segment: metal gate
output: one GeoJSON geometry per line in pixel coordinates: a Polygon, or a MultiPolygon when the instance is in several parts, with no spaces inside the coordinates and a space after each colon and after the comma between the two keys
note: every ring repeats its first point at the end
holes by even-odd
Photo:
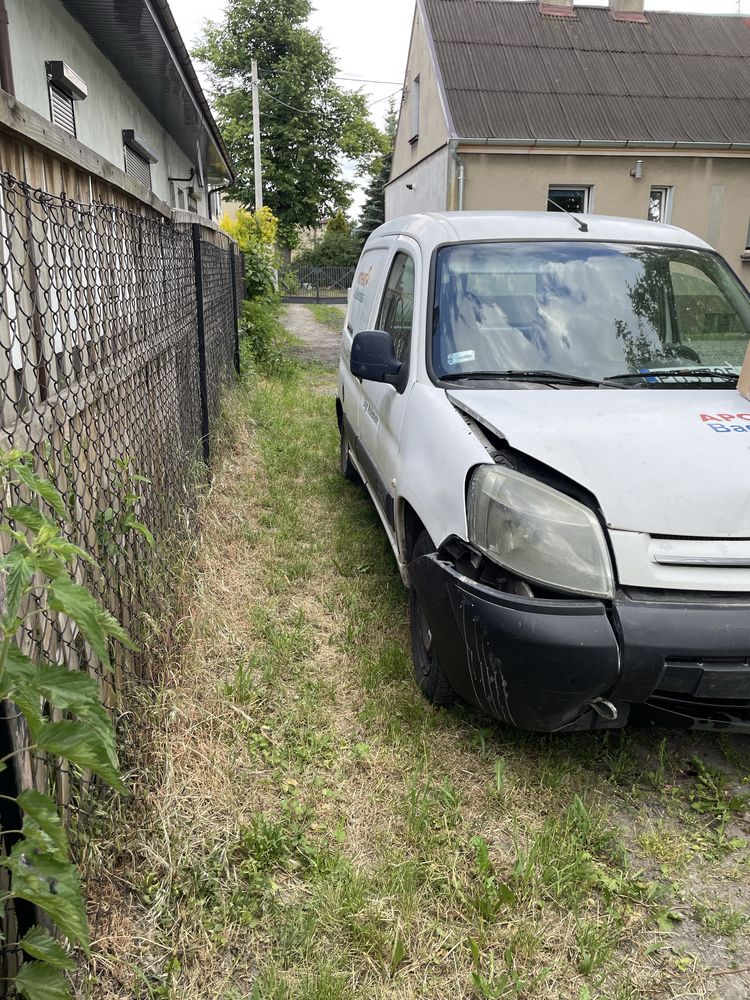
{"type": "Polygon", "coordinates": [[[355,271],[355,267],[319,267],[307,265],[290,264],[283,266],[279,273],[279,288],[284,302],[295,303],[347,303],[347,291],[351,286],[355,271]]]}

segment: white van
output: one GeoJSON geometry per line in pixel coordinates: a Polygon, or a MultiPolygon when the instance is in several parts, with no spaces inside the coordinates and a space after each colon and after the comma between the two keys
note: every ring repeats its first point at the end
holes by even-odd
{"type": "Polygon", "coordinates": [[[504,722],[539,732],[618,727],[635,718],[690,727],[750,731],[750,404],[736,391],[737,378],[750,337],[750,296],[725,262],[706,243],[681,229],[626,219],[563,213],[483,213],[410,216],[386,224],[369,237],[355,274],[342,344],[337,405],[343,475],[366,483],[410,592],[411,640],[416,680],[428,700],[445,706],[458,695],[504,722]]]}

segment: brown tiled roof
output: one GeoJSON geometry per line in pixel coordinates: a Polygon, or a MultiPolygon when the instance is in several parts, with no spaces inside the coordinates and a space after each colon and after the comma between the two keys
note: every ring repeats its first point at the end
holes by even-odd
{"type": "Polygon", "coordinates": [[[462,138],[618,142],[724,144],[750,144],[750,21],[740,17],[647,12],[647,24],[614,20],[607,8],[574,7],[575,17],[545,16],[535,0],[423,0],[445,88],[453,134],[462,138]]]}

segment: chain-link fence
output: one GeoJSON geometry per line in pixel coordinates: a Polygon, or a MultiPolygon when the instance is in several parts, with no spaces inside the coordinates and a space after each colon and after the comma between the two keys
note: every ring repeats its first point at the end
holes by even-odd
{"type": "MultiPolygon", "coordinates": [[[[55,485],[67,504],[69,538],[93,555],[93,564],[77,566],[76,575],[138,640],[144,611],[151,615],[169,587],[170,571],[191,530],[198,484],[204,480],[222,389],[232,381],[238,364],[238,323],[243,291],[244,262],[229,238],[204,225],[175,225],[163,218],[96,201],[75,201],[35,189],[5,172],[0,177],[0,447],[32,452],[37,470],[55,485]]],[[[118,649],[113,672],[106,671],[71,621],[38,605],[24,636],[26,652],[99,677],[104,703],[118,716],[129,679],[143,676],[144,664],[139,656],[118,649]]],[[[53,788],[67,815],[73,842],[91,796],[85,774],[72,773],[55,762],[19,753],[14,771],[0,777],[23,787],[53,788]]],[[[22,721],[7,714],[0,722],[1,743],[15,751],[28,745],[22,721]]],[[[5,941],[14,939],[15,914],[5,913],[5,941]]],[[[18,827],[3,820],[5,830],[18,827]]]]}

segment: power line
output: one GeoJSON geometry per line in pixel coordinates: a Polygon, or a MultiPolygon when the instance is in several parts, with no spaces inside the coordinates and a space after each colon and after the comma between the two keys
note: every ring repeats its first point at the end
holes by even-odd
{"type": "Polygon", "coordinates": [[[316,116],[316,113],[310,109],[301,109],[293,106],[276,97],[267,89],[261,85],[258,86],[260,90],[274,101],[279,104],[295,112],[306,115],[316,116]]]}
{"type": "Polygon", "coordinates": [[[400,81],[389,81],[368,79],[350,76],[334,76],[333,79],[352,82],[372,84],[393,85],[393,86],[400,85],[400,81]]]}
{"type": "Polygon", "coordinates": [[[371,102],[367,104],[368,108],[394,97],[395,96],[403,91],[403,87],[400,87],[399,89],[390,94],[386,95],[386,96],[371,102]]]}

